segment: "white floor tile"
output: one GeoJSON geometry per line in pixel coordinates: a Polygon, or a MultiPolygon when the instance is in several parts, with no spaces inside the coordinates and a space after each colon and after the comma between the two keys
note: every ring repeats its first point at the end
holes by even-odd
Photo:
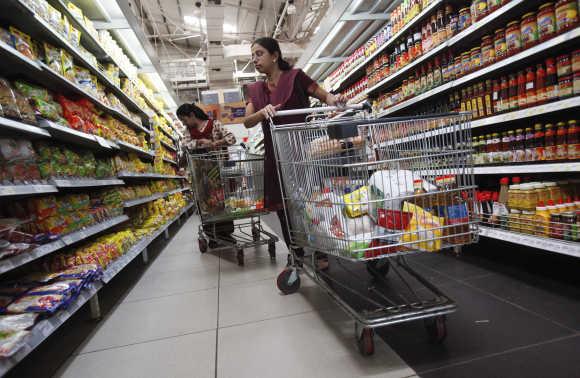
{"type": "Polygon", "coordinates": [[[136,285],[131,290],[124,300],[126,302],[151,298],[155,298],[167,295],[210,289],[218,287],[218,265],[206,266],[196,266],[173,271],[147,271],[136,285]]]}
{"type": "Polygon", "coordinates": [[[56,377],[69,378],[83,377],[88,378],[109,378],[113,377],[132,378],[157,378],[161,377],[184,378],[210,378],[215,376],[215,330],[144,343],[75,356],[63,367],[56,377]]]}
{"type": "Polygon", "coordinates": [[[190,253],[177,254],[165,254],[165,250],[153,261],[151,263],[147,270],[148,273],[168,272],[182,270],[188,270],[192,268],[203,267],[216,267],[219,263],[219,257],[208,254],[203,254],[190,250],[190,253]]]}
{"type": "Polygon", "coordinates": [[[112,347],[153,340],[166,337],[182,335],[188,333],[207,330],[215,328],[217,323],[217,288],[193,293],[170,296],[154,299],[134,302],[122,303],[114,310],[108,318],[104,319],[93,335],[89,338],[79,353],[83,353],[112,347]]]}
{"type": "Polygon", "coordinates": [[[221,252],[222,260],[220,267],[220,287],[235,285],[263,280],[276,277],[286,266],[287,258],[286,254],[278,252],[276,261],[272,261],[269,256],[265,247],[260,247],[260,251],[254,252],[253,248],[247,250],[245,254],[245,266],[237,266],[235,252],[226,250],[221,252]]]}
{"type": "Polygon", "coordinates": [[[375,339],[375,354],[371,357],[362,357],[356,347],[353,322],[340,312],[335,311],[311,312],[310,313],[220,329],[218,336],[218,378],[264,378],[268,377],[287,378],[307,377],[312,378],[333,377],[331,378],[376,377],[401,378],[416,374],[388,346],[377,337],[375,339]]]}
{"type": "Polygon", "coordinates": [[[283,295],[277,290],[275,279],[269,279],[253,283],[242,284],[223,287],[220,290],[220,297],[219,326],[223,327],[283,316],[301,313],[318,309],[334,308],[335,306],[328,296],[306,277],[302,277],[302,285],[299,292],[292,295],[283,295]]]}

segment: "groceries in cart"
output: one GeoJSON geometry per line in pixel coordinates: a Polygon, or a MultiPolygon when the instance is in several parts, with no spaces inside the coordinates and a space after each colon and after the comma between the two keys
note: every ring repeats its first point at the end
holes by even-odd
{"type": "Polygon", "coordinates": [[[367,182],[345,178],[337,186],[337,177],[326,181],[327,185],[312,194],[304,206],[303,225],[310,245],[321,250],[335,250],[345,252],[352,258],[367,258],[408,250],[439,251],[446,245],[453,245],[468,242],[470,237],[468,204],[463,198],[459,190],[453,190],[456,178],[454,175],[437,176],[430,182],[431,177],[419,177],[417,173],[407,170],[378,170],[371,175],[367,182]]]}

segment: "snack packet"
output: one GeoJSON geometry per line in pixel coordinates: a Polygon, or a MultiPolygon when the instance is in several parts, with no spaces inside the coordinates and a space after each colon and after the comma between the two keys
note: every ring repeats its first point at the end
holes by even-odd
{"type": "Polygon", "coordinates": [[[45,42],[43,43],[44,51],[44,62],[52,69],[59,74],[63,74],[62,63],[61,53],[60,49],[57,48],[45,42]]]}
{"type": "Polygon", "coordinates": [[[31,313],[46,313],[51,314],[58,310],[66,302],[69,297],[68,295],[56,294],[46,294],[44,295],[26,295],[17,299],[9,305],[6,309],[7,312],[12,314],[31,313]]]}
{"type": "Polygon", "coordinates": [[[33,295],[56,294],[67,295],[67,294],[78,291],[82,285],[82,280],[77,279],[75,280],[66,280],[54,282],[54,283],[34,288],[27,292],[27,295],[33,295]]]}
{"type": "Polygon", "coordinates": [[[15,353],[21,348],[25,345],[26,338],[27,338],[30,332],[24,331],[18,330],[20,331],[0,331],[0,357],[6,358],[11,356],[15,353]]]}
{"type": "Polygon", "coordinates": [[[3,78],[0,78],[0,115],[7,117],[7,118],[20,119],[21,117],[12,88],[7,80],[3,78]]]}
{"type": "Polygon", "coordinates": [[[28,34],[22,32],[14,27],[10,27],[9,30],[13,37],[14,44],[14,48],[22,54],[30,59],[34,60],[38,58],[34,50],[34,46],[30,37],[28,34]]]}
{"type": "Polygon", "coordinates": [[[6,332],[20,330],[25,330],[31,328],[35,324],[38,314],[26,313],[27,314],[9,315],[0,316],[0,332],[6,332]]]}

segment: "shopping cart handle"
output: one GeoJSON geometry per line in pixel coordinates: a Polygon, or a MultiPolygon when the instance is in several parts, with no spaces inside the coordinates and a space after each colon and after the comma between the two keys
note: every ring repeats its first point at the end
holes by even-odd
{"type": "Polygon", "coordinates": [[[364,110],[369,112],[373,109],[368,101],[364,101],[363,103],[351,105],[347,105],[343,107],[331,106],[322,107],[306,108],[287,110],[283,110],[276,112],[276,116],[286,116],[307,114],[332,112],[336,111],[343,112],[351,110],[364,110]]]}

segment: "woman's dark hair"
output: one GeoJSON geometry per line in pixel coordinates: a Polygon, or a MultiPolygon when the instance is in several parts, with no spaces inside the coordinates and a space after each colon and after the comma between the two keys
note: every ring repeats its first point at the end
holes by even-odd
{"type": "Polygon", "coordinates": [[[258,44],[267,50],[271,54],[278,53],[278,61],[277,59],[278,66],[281,70],[286,71],[292,68],[292,65],[285,60],[283,58],[279,43],[276,39],[268,37],[263,37],[254,41],[252,45],[258,44]]]}
{"type": "Polygon", "coordinates": [[[187,104],[183,104],[177,109],[176,114],[178,117],[189,116],[193,113],[193,115],[197,118],[201,120],[209,120],[209,116],[200,108],[194,104],[186,103],[187,104]]]}

